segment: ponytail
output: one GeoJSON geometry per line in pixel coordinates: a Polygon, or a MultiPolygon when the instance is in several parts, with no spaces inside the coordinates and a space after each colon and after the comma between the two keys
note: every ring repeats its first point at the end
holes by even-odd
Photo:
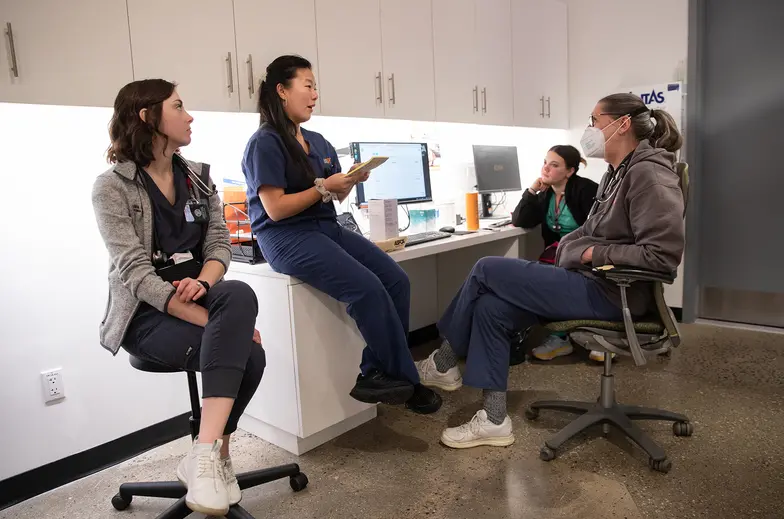
{"type": "Polygon", "coordinates": [[[268,124],[280,136],[289,157],[294,162],[295,178],[287,178],[287,182],[294,188],[304,188],[311,187],[316,177],[311,164],[303,148],[296,138],[296,125],[286,114],[282,100],[277,91],[277,87],[280,83],[287,88],[300,69],[311,69],[311,63],[304,58],[297,56],[280,56],[267,66],[265,79],[261,81],[257,106],[260,116],[260,125],[268,124]]]}
{"type": "Polygon", "coordinates": [[[654,122],[654,127],[648,139],[654,147],[661,148],[674,153],[682,147],[683,139],[672,116],[664,110],[652,109],[650,112],[650,117],[654,122]]]}

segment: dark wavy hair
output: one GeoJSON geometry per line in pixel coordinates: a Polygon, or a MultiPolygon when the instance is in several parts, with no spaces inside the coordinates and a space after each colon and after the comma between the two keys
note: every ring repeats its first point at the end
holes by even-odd
{"type": "Polygon", "coordinates": [[[145,168],[154,160],[153,149],[154,136],[161,136],[167,144],[168,137],[158,131],[162,116],[163,102],[173,94],[177,84],[161,79],[146,79],[129,83],[119,90],[114,103],[114,112],[109,125],[109,132],[111,143],[107,151],[107,161],[113,164],[124,161],[132,161],[145,168]],[[139,114],[142,109],[147,109],[146,121],[142,120],[139,114]]]}
{"type": "Polygon", "coordinates": [[[581,163],[587,165],[586,161],[575,147],[570,145],[555,145],[549,150],[560,156],[564,161],[567,168],[573,168],[575,175],[579,170],[581,163]]]}
{"type": "Polygon", "coordinates": [[[271,126],[281,138],[288,154],[295,166],[296,178],[288,179],[292,184],[302,187],[312,186],[316,176],[308,158],[303,148],[296,139],[296,125],[286,114],[282,100],[277,90],[277,85],[282,84],[285,89],[290,87],[292,79],[296,77],[299,70],[306,69],[313,69],[311,63],[303,57],[294,55],[284,55],[275,59],[267,66],[265,79],[260,84],[258,103],[258,111],[260,115],[260,125],[267,124],[271,126]]]}

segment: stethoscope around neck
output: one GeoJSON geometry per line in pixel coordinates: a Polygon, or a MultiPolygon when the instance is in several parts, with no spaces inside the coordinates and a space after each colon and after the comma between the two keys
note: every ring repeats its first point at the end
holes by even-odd
{"type": "Polygon", "coordinates": [[[193,170],[185,159],[178,152],[174,152],[174,158],[186,169],[186,180],[188,180],[188,188],[193,199],[199,199],[198,193],[200,192],[208,197],[208,198],[218,193],[214,185],[211,190],[199,177],[193,170]]]}
{"type": "Polygon", "coordinates": [[[612,174],[608,182],[602,189],[601,193],[597,194],[596,198],[589,213],[588,218],[594,215],[598,209],[600,205],[606,203],[614,197],[628,169],[626,161],[623,161],[615,171],[612,171],[612,166],[610,165],[605,175],[612,174]]]}

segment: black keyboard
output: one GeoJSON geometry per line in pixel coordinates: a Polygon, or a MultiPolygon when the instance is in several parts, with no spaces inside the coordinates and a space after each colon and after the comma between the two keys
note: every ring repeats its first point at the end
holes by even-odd
{"type": "Polygon", "coordinates": [[[409,235],[406,243],[406,247],[420,244],[447,238],[451,238],[452,234],[438,231],[429,231],[425,232],[409,235]]]}

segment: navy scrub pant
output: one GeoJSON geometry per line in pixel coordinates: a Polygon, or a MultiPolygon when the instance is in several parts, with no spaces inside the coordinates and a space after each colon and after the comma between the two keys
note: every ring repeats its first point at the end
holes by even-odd
{"type": "Polygon", "coordinates": [[[538,323],[540,319],[550,321],[578,319],[622,320],[622,311],[604,295],[598,282],[573,271],[535,262],[501,257],[487,257],[479,260],[438,323],[440,334],[448,340],[457,356],[467,357],[463,380],[466,385],[489,390],[506,391],[510,356],[510,343],[512,334],[538,323]]]}
{"type": "Polygon", "coordinates": [[[234,280],[217,282],[197,303],[208,309],[208,322],[204,328],[192,324],[161,312],[145,303],[141,304],[130,325],[123,342],[124,349],[134,356],[183,370],[199,371],[202,375],[202,398],[219,397],[233,398],[234,402],[224,432],[225,436],[235,432],[240,418],[260,384],[266,364],[265,352],[261,346],[252,340],[258,308],[258,303],[254,292],[247,284],[234,280]]]}
{"type": "Polygon", "coordinates": [[[274,270],[297,278],[347,305],[347,312],[354,319],[366,345],[362,357],[360,368],[364,376],[377,369],[396,379],[418,384],[419,376],[410,353],[407,340],[410,306],[410,285],[407,275],[391,257],[367,239],[338,225],[335,220],[310,220],[264,230],[259,237],[259,243],[265,257],[274,270]]]}

